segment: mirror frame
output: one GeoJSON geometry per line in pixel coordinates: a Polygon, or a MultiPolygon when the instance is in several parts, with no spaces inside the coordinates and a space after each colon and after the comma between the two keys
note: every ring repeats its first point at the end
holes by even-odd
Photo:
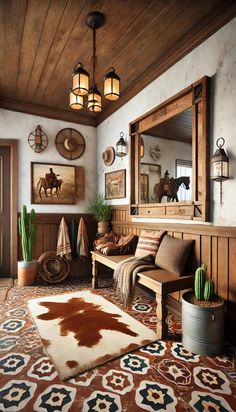
{"type": "Polygon", "coordinates": [[[130,212],[131,216],[172,218],[205,221],[209,221],[209,162],[210,102],[210,78],[206,76],[184,89],[149,112],[130,123],[131,167],[131,179],[130,186],[131,190],[130,207],[130,212]],[[153,127],[190,108],[192,108],[192,163],[193,167],[192,182],[192,201],[188,202],[180,202],[158,203],[149,204],[139,203],[141,183],[140,182],[140,150],[141,134],[153,127]]]}

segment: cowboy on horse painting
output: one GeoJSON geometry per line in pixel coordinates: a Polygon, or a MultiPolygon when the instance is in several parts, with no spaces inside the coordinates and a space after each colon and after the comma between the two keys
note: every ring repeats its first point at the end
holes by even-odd
{"type": "Polygon", "coordinates": [[[53,188],[56,183],[57,185],[57,176],[60,176],[55,174],[52,168],[50,168],[50,173],[46,173],[45,178],[48,184],[48,188],[53,188]]]}
{"type": "Polygon", "coordinates": [[[61,175],[57,174],[55,174],[52,168],[50,168],[50,173],[46,173],[45,176],[45,178],[40,177],[38,182],[37,185],[38,192],[41,199],[42,199],[41,189],[42,190],[43,189],[46,197],[48,196],[47,191],[47,189],[50,189],[50,194],[52,198],[53,194],[52,191],[54,187],[55,189],[55,193],[57,197],[58,197],[60,189],[61,189],[62,181],[62,179],[61,179],[56,178],[61,175]]]}
{"type": "Polygon", "coordinates": [[[158,203],[162,203],[161,202],[163,196],[167,196],[167,202],[175,201],[175,199],[177,203],[179,201],[177,193],[181,185],[187,190],[189,189],[190,181],[190,177],[188,176],[182,176],[178,178],[174,179],[175,178],[169,178],[169,174],[167,170],[166,171],[164,175],[164,176],[165,177],[160,179],[160,183],[155,184],[154,188],[153,190],[156,197],[158,203]]]}

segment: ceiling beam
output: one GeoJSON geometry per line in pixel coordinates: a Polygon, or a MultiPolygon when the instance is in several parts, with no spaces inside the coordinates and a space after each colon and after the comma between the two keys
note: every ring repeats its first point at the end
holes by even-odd
{"type": "Polygon", "coordinates": [[[9,110],[30,114],[47,118],[55,119],[64,121],[96,127],[96,118],[91,116],[70,111],[36,104],[28,102],[25,102],[14,99],[4,97],[0,96],[0,107],[9,110]]]}

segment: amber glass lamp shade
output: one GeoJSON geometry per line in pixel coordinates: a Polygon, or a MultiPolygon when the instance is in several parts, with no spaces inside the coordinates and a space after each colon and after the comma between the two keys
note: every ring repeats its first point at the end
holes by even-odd
{"type": "Polygon", "coordinates": [[[83,108],[83,97],[78,95],[75,95],[72,91],[71,89],[69,94],[70,98],[70,108],[76,110],[84,109],[83,108]]]}
{"type": "Polygon", "coordinates": [[[94,88],[90,90],[88,96],[87,108],[92,112],[99,112],[102,110],[101,99],[101,95],[99,91],[95,88],[94,88]]]}
{"type": "Polygon", "coordinates": [[[72,90],[75,95],[84,96],[88,94],[89,88],[89,74],[83,67],[81,63],[79,63],[76,67],[72,75],[72,90]]]}
{"type": "Polygon", "coordinates": [[[144,157],[144,141],[142,137],[140,139],[140,158],[144,157]]]}
{"type": "Polygon", "coordinates": [[[115,72],[114,68],[111,68],[111,69],[106,75],[104,79],[104,97],[108,100],[114,100],[112,101],[119,99],[120,95],[120,78],[115,72]]]}

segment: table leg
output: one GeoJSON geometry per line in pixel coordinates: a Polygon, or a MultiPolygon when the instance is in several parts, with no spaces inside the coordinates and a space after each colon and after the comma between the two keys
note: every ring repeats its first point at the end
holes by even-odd
{"type": "Polygon", "coordinates": [[[166,322],[167,317],[168,315],[168,311],[166,307],[167,299],[167,297],[165,296],[160,295],[156,293],[156,300],[157,306],[156,310],[157,318],[157,327],[156,329],[157,333],[157,337],[158,339],[162,339],[167,338],[168,334],[168,326],[166,322]]]}
{"type": "Polygon", "coordinates": [[[96,260],[92,259],[92,287],[93,289],[98,288],[98,262],[96,260]]]}

